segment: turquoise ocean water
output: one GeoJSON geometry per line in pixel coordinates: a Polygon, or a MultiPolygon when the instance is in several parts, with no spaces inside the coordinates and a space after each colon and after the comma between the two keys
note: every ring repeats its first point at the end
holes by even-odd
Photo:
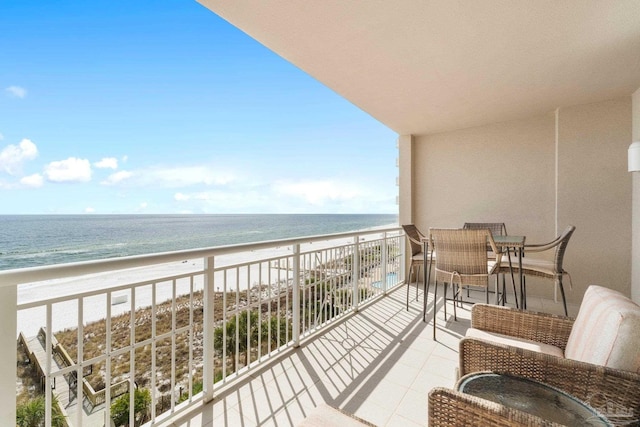
{"type": "Polygon", "coordinates": [[[0,216],[0,270],[12,269],[161,252],[309,236],[347,232],[388,225],[398,225],[398,215],[376,214],[273,214],[247,215],[10,215],[0,216]]]}

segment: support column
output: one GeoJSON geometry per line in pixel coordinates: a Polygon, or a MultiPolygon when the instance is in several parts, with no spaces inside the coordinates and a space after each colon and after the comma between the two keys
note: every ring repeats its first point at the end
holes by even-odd
{"type": "MultiPolygon", "coordinates": [[[[398,137],[398,150],[399,156],[397,161],[398,171],[398,181],[399,191],[398,195],[399,215],[398,220],[400,225],[414,223],[413,204],[413,141],[414,139],[412,135],[402,135],[398,137]]],[[[403,263],[404,267],[402,276],[405,281],[409,280],[408,274],[411,257],[411,249],[407,240],[403,252],[403,263]]]]}
{"type": "Polygon", "coordinates": [[[413,160],[413,135],[402,135],[398,137],[398,147],[399,151],[398,166],[399,204],[399,221],[400,225],[410,223],[414,223],[413,214],[413,160]]]}

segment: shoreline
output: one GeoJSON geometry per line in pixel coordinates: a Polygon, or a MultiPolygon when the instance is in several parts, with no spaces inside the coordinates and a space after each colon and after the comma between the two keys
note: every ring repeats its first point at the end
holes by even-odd
{"type": "MultiPolygon", "coordinates": [[[[155,279],[195,273],[193,290],[203,289],[203,276],[204,260],[199,259],[176,262],[89,275],[24,284],[18,286],[18,305],[59,298],[64,301],[53,304],[52,315],[52,330],[55,332],[78,326],[78,299],[73,295],[102,291],[99,295],[84,297],[82,302],[83,310],[82,324],[86,324],[106,318],[109,311],[113,317],[130,311],[132,294],[129,290],[114,291],[112,295],[112,306],[107,308],[106,299],[106,290],[137,283],[156,282],[156,304],[169,300],[173,297],[173,287],[155,279]],[[122,300],[118,305],[113,303],[118,300],[122,300]]],[[[291,247],[271,248],[216,257],[216,268],[245,263],[256,260],[283,257],[291,253],[291,247]]],[[[253,278],[266,278],[265,269],[272,273],[272,283],[274,277],[278,277],[278,268],[270,265],[261,268],[259,264],[252,264],[250,269],[234,269],[226,275],[227,283],[237,284],[241,292],[258,284],[253,278]]],[[[16,336],[21,332],[28,337],[36,335],[40,327],[46,326],[46,314],[45,305],[18,311],[16,336]]],[[[341,238],[304,244],[300,246],[303,252],[319,250],[354,242],[352,238],[341,238]]],[[[151,306],[153,298],[150,284],[135,289],[135,308],[151,306]]],[[[189,277],[178,281],[176,285],[176,296],[188,294],[190,288],[189,277]]],[[[225,289],[216,286],[215,292],[236,291],[232,285],[225,289]]],[[[366,230],[382,229],[389,226],[372,227],[366,230]]],[[[214,279],[222,280],[220,275],[215,275],[214,279]]]]}

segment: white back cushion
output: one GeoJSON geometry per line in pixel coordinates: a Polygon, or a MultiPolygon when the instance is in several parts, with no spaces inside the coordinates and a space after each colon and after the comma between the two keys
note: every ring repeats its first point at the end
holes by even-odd
{"type": "Polygon", "coordinates": [[[592,285],[587,289],[578,314],[568,340],[565,352],[566,358],[633,372],[640,372],[640,307],[621,293],[601,286],[592,285]]]}

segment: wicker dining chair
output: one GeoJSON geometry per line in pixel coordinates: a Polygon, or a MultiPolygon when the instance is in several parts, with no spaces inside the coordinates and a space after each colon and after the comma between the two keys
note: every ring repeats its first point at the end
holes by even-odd
{"type": "MultiPolygon", "coordinates": [[[[528,256],[522,259],[522,272],[524,276],[532,276],[552,280],[560,289],[563,302],[565,316],[569,315],[568,314],[565,293],[563,285],[563,277],[567,275],[571,286],[571,277],[568,272],[564,269],[563,264],[564,257],[567,245],[576,227],[572,225],[568,225],[565,229],[562,234],[555,239],[547,243],[541,244],[528,244],[524,246],[524,251],[526,255],[553,250],[555,251],[553,261],[534,258],[528,256]]],[[[504,272],[511,271],[518,272],[519,270],[517,263],[513,265],[511,270],[505,264],[507,259],[503,259],[502,265],[499,272],[504,272]]],[[[524,283],[522,299],[523,308],[526,308],[526,280],[524,283]]]]}
{"type": "MultiPolygon", "coordinates": [[[[463,229],[490,229],[492,236],[500,236],[507,235],[507,231],[505,223],[485,223],[467,222],[463,224],[463,229]]],[[[495,254],[492,253],[492,249],[487,242],[487,249],[490,253],[490,257],[495,258],[495,254]]]]}
{"type": "MultiPolygon", "coordinates": [[[[454,319],[457,320],[456,306],[459,299],[460,289],[465,286],[481,287],[485,289],[486,300],[487,304],[489,300],[489,276],[496,275],[499,270],[499,263],[488,259],[486,247],[488,241],[494,253],[500,255],[489,229],[444,229],[430,228],[430,241],[437,255],[435,259],[435,289],[434,294],[433,333],[434,341],[436,336],[436,322],[437,284],[441,281],[444,285],[444,316],[446,322],[447,312],[447,286],[451,283],[454,305],[454,319]]],[[[422,320],[426,321],[426,313],[427,305],[425,300],[422,320]]]]}
{"type": "MultiPolygon", "coordinates": [[[[418,287],[417,285],[421,267],[425,267],[424,266],[423,240],[425,237],[414,224],[407,224],[402,226],[404,230],[405,234],[409,241],[411,250],[411,262],[410,262],[408,274],[404,275],[407,277],[407,297],[406,308],[409,309],[409,289],[411,282],[412,274],[415,279],[416,285],[416,294],[415,298],[417,301],[418,295],[418,287]]],[[[428,283],[424,284],[425,298],[428,290],[428,283]]],[[[431,256],[430,259],[434,257],[431,256]]]]}
{"type": "MultiPolygon", "coordinates": [[[[493,222],[489,223],[483,222],[467,222],[463,224],[463,229],[490,229],[492,236],[506,236],[507,234],[506,224],[503,222],[493,222]]],[[[489,259],[496,259],[496,256],[491,247],[489,243],[487,243],[487,250],[489,259]]],[[[513,279],[513,273],[512,275],[512,281],[514,289],[514,295],[515,293],[515,282],[513,279]]],[[[506,302],[506,294],[502,294],[504,302],[506,302]]],[[[469,296],[470,287],[467,287],[467,296],[469,296]]],[[[503,277],[503,293],[504,293],[504,275],[503,277]]]]}

